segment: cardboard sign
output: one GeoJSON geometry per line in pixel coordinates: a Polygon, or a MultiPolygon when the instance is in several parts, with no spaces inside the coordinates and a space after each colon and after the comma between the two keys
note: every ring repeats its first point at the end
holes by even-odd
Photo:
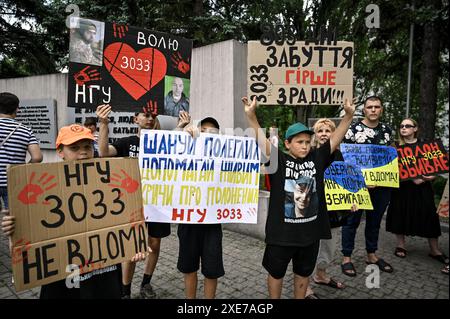
{"type": "Polygon", "coordinates": [[[353,43],[340,41],[332,45],[310,43],[306,45],[304,41],[298,41],[293,45],[264,45],[257,41],[248,41],[248,95],[252,100],[255,95],[260,104],[271,105],[342,105],[347,97],[350,101],[353,97],[353,74],[354,56],[353,43]]]}
{"type": "Polygon", "coordinates": [[[399,177],[399,173],[397,152],[395,147],[366,144],[344,144],[340,144],[340,149],[346,162],[352,164],[361,168],[366,184],[370,186],[377,186],[398,188],[400,180],[399,177]]]}
{"type": "Polygon", "coordinates": [[[438,207],[437,212],[440,217],[448,218],[449,216],[449,182],[447,179],[446,185],[444,190],[438,207]]]}
{"type": "Polygon", "coordinates": [[[214,223],[256,223],[259,189],[260,151],[254,139],[245,137],[216,135],[216,134],[201,134],[197,139],[185,132],[142,130],[140,144],[139,165],[141,169],[142,187],[145,217],[147,221],[158,222],[207,224],[214,223]]]}
{"type": "Polygon", "coordinates": [[[13,244],[13,272],[16,289],[18,291],[65,279],[69,274],[66,270],[70,265],[74,265],[84,272],[116,264],[129,259],[137,253],[146,251],[146,233],[142,208],[142,195],[140,189],[139,172],[136,158],[116,158],[65,162],[45,164],[30,164],[14,166],[8,170],[8,191],[11,215],[16,216],[16,228],[12,238],[13,244]]]}
{"type": "Polygon", "coordinates": [[[435,141],[426,143],[420,143],[408,145],[408,144],[399,146],[397,149],[399,161],[399,169],[401,181],[419,178],[424,175],[437,175],[447,173],[449,170],[448,155],[440,139],[435,141]]]}
{"type": "Polygon", "coordinates": [[[192,41],[172,35],[130,26],[79,18],[71,18],[70,40],[68,106],[95,109],[99,104],[110,103],[115,111],[142,112],[143,106],[155,114],[162,114],[177,116],[180,110],[189,111],[190,62],[192,49],[192,41]]]}
{"type": "Polygon", "coordinates": [[[360,168],[354,165],[340,161],[334,161],[327,169],[324,174],[325,195],[325,199],[328,211],[337,210],[350,210],[353,204],[357,204],[358,209],[373,209],[373,205],[360,168]]]}
{"type": "Polygon", "coordinates": [[[39,142],[40,149],[55,149],[56,132],[57,128],[56,121],[56,101],[51,99],[43,99],[41,100],[21,100],[19,109],[18,110],[16,120],[22,124],[30,128],[34,133],[39,142]]]}

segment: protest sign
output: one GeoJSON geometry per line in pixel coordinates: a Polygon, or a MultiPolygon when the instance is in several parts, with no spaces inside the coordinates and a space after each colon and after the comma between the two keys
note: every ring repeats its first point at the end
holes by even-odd
{"type": "Polygon", "coordinates": [[[397,152],[395,147],[365,144],[344,144],[340,144],[340,149],[343,155],[345,162],[349,163],[361,168],[367,186],[378,186],[398,188],[399,186],[399,173],[397,152]]]}
{"type": "MultiPolygon", "coordinates": [[[[111,112],[109,117],[108,132],[108,143],[112,144],[116,141],[121,138],[128,137],[131,135],[137,135],[139,127],[134,123],[134,119],[135,113],[129,112],[111,112]]],[[[66,118],[68,123],[75,123],[81,125],[83,125],[87,118],[91,117],[95,117],[97,119],[96,115],[95,110],[88,109],[74,108],[69,108],[66,113],[67,117],[66,118]]]]}
{"type": "Polygon", "coordinates": [[[449,182],[447,179],[446,185],[441,198],[439,205],[437,209],[437,212],[440,217],[448,218],[449,216],[449,182]]]}
{"type": "Polygon", "coordinates": [[[340,161],[334,161],[327,169],[324,174],[325,195],[325,199],[328,211],[337,210],[350,210],[353,204],[357,205],[359,209],[373,209],[370,195],[366,186],[365,181],[360,168],[354,165],[340,161]]]}
{"type": "Polygon", "coordinates": [[[260,151],[254,138],[201,133],[197,139],[185,132],[143,130],[141,134],[139,159],[144,207],[144,214],[147,221],[157,222],[209,224],[214,223],[256,223],[259,188],[260,151]]]}
{"type": "Polygon", "coordinates": [[[20,291],[66,278],[71,273],[65,272],[68,266],[75,265],[84,273],[128,260],[137,253],[146,251],[146,231],[142,209],[142,195],[140,187],[137,159],[118,158],[116,159],[101,159],[42,164],[29,164],[13,166],[8,170],[8,191],[11,215],[16,216],[16,228],[12,237],[13,247],[12,266],[16,290],[20,291]]]}
{"type": "Polygon", "coordinates": [[[247,82],[248,88],[247,92],[252,100],[255,95],[260,105],[342,105],[346,98],[353,100],[353,73],[354,57],[353,42],[340,41],[335,44],[306,43],[298,40],[294,45],[264,45],[257,41],[248,41],[248,78],[247,82]]]}
{"type": "Polygon", "coordinates": [[[56,131],[57,127],[56,122],[56,106],[55,108],[56,101],[51,99],[40,99],[36,100],[20,100],[20,106],[17,112],[16,120],[22,124],[30,128],[34,133],[39,142],[40,149],[55,149],[56,131]]]}
{"type": "Polygon", "coordinates": [[[141,112],[144,107],[154,114],[162,114],[177,116],[180,110],[189,111],[190,62],[192,49],[192,41],[168,34],[131,26],[73,17],[71,19],[69,61],[69,75],[68,106],[95,109],[98,105],[108,103],[112,105],[113,111],[141,112]]]}
{"type": "MultiPolygon", "coordinates": [[[[137,135],[139,128],[134,122],[135,113],[129,112],[111,112],[108,125],[108,143],[112,144],[121,138],[128,137],[131,135],[137,135]]],[[[66,123],[73,123],[83,125],[87,118],[96,116],[95,110],[76,108],[69,108],[66,112],[66,123]]],[[[174,129],[178,123],[178,118],[165,115],[158,115],[157,119],[160,125],[161,129],[168,130],[174,129]]],[[[53,144],[55,139],[54,137],[53,144]]]]}
{"type": "Polygon", "coordinates": [[[449,169],[448,160],[448,155],[441,141],[439,140],[425,143],[409,144],[402,145],[397,148],[399,163],[399,169],[401,181],[419,178],[424,175],[436,175],[448,173],[449,169]]]}

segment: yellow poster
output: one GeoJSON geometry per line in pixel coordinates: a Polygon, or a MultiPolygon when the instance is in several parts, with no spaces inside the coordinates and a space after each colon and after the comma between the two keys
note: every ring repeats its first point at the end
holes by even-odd
{"type": "Polygon", "coordinates": [[[325,172],[324,176],[325,194],[325,199],[328,211],[337,210],[350,210],[354,203],[357,205],[358,209],[373,209],[371,199],[362,174],[360,169],[354,165],[339,161],[336,161],[331,164],[325,172]]]}

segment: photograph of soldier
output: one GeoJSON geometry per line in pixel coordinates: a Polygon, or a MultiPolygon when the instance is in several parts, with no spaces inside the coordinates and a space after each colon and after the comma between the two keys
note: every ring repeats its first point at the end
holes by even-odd
{"type": "Polygon", "coordinates": [[[99,22],[86,19],[74,18],[71,21],[69,58],[70,62],[80,63],[101,66],[102,64],[104,33],[104,23],[99,22]]]}

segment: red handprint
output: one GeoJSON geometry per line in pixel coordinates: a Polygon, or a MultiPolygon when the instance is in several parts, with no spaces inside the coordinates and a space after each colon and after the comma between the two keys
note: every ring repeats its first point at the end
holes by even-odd
{"type": "MultiPolygon", "coordinates": [[[[44,173],[39,179],[37,183],[40,184],[33,184],[33,180],[36,174],[32,172],[29,182],[21,191],[18,196],[18,200],[22,202],[23,204],[27,205],[32,204],[36,204],[38,196],[51,189],[56,187],[57,183],[54,183],[49,186],[45,188],[44,187],[56,177],[53,174],[47,177],[48,173],[44,173]]],[[[48,202],[43,202],[43,204],[48,204],[48,202]]]]}
{"type": "Polygon", "coordinates": [[[185,74],[187,74],[189,71],[190,70],[189,59],[185,62],[179,52],[177,52],[172,55],[171,59],[173,63],[173,66],[179,70],[181,72],[185,74]]]}
{"type": "Polygon", "coordinates": [[[135,221],[139,221],[138,220],[139,215],[138,212],[134,211],[136,212],[133,212],[131,213],[129,222],[132,223],[137,222],[135,221]]]}
{"type": "Polygon", "coordinates": [[[112,187],[116,187],[124,189],[127,193],[134,193],[139,187],[139,183],[135,180],[134,180],[123,170],[121,170],[124,176],[120,176],[119,174],[113,173],[112,175],[117,178],[111,178],[111,180],[115,182],[120,183],[120,185],[116,184],[108,184],[108,186],[112,187]]]}
{"type": "Polygon", "coordinates": [[[130,218],[129,223],[133,223],[134,225],[133,224],[132,228],[137,228],[135,227],[139,225],[135,222],[142,221],[144,217],[143,216],[143,208],[140,209],[135,211],[130,214],[130,218]]]}
{"type": "Polygon", "coordinates": [[[98,70],[96,69],[87,70],[91,67],[89,66],[88,66],[83,69],[75,74],[74,78],[77,85],[81,86],[90,81],[94,81],[101,80],[100,74],[98,70]]]}
{"type": "Polygon", "coordinates": [[[15,248],[12,255],[12,264],[15,265],[20,263],[26,260],[26,256],[24,257],[22,257],[22,252],[30,250],[31,246],[31,242],[29,241],[24,242],[24,240],[23,238],[19,240],[12,246],[15,247],[15,248]],[[20,245],[24,245],[24,247],[19,247],[17,246],[22,246],[20,245]]]}
{"type": "Polygon", "coordinates": [[[158,114],[157,102],[155,100],[154,102],[150,100],[150,101],[147,102],[146,106],[143,107],[143,113],[147,114],[151,114],[154,117],[156,117],[158,114]]]}
{"type": "Polygon", "coordinates": [[[124,25],[118,25],[115,23],[113,23],[113,31],[114,37],[118,37],[120,38],[125,37],[125,33],[128,31],[128,27],[127,25],[123,26],[124,25]]]}

